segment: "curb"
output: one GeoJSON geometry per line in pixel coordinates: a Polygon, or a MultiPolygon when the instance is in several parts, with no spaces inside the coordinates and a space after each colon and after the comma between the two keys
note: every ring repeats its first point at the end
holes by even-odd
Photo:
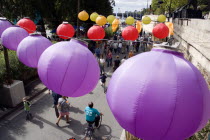
{"type": "MultiPolygon", "coordinates": [[[[13,113],[15,111],[19,110],[23,108],[23,103],[22,102],[20,103],[15,107],[0,117],[0,122],[2,120],[13,113]]],[[[45,88],[41,90],[29,98],[29,101],[33,100],[34,98],[38,96],[45,91],[49,89],[46,87],[45,88]]]]}

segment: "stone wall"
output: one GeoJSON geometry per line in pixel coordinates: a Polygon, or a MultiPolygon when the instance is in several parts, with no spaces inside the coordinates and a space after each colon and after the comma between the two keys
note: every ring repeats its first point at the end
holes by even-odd
{"type": "Polygon", "coordinates": [[[210,88],[210,20],[194,19],[175,19],[174,21],[173,19],[174,27],[174,31],[175,33],[174,38],[182,43],[180,47],[185,55],[185,58],[192,62],[201,72],[206,80],[210,88]]]}

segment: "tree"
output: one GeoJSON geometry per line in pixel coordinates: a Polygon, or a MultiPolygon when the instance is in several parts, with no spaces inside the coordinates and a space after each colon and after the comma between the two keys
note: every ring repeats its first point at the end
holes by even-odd
{"type": "MultiPolygon", "coordinates": [[[[65,21],[69,21],[71,24],[76,25],[77,17],[77,7],[78,1],[74,0],[23,0],[2,0],[0,7],[1,9],[1,14],[13,21],[15,19],[19,19],[25,16],[32,18],[30,19],[35,19],[37,14],[37,12],[43,21],[43,22],[48,24],[50,28],[54,29],[55,28],[65,20],[65,21]]],[[[89,13],[96,12],[105,16],[112,14],[113,10],[112,6],[114,6],[115,2],[114,0],[80,0],[81,1],[80,8],[85,10],[89,13]]]]}

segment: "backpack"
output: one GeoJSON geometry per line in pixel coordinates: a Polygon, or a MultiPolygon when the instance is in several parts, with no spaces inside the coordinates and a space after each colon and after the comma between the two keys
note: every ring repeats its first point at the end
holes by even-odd
{"type": "Polygon", "coordinates": [[[60,107],[61,112],[69,112],[70,110],[70,106],[67,102],[66,104],[66,100],[65,100],[60,103],[61,105],[61,109],[60,107]]]}

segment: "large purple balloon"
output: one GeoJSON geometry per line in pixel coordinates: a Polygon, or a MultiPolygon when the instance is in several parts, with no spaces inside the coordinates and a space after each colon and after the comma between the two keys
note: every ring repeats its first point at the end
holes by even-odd
{"type": "Polygon", "coordinates": [[[183,140],[189,137],[206,124],[210,117],[209,94],[208,88],[206,83],[200,72],[191,63],[184,59],[183,54],[178,52],[162,49],[153,49],[152,51],[138,55],[129,59],[118,68],[112,77],[108,87],[107,98],[108,103],[115,117],[121,126],[134,135],[145,140],[183,140]]]}
{"type": "Polygon", "coordinates": [[[32,34],[22,40],[18,46],[17,51],[17,55],[20,61],[26,65],[30,67],[36,68],[38,64],[38,61],[41,55],[44,51],[46,49],[52,44],[48,39],[38,34],[32,34]]]}
{"type": "Polygon", "coordinates": [[[26,30],[22,28],[17,26],[12,26],[14,27],[10,27],[5,30],[2,34],[1,36],[2,42],[2,43],[6,48],[16,51],[19,44],[24,38],[28,36],[28,34],[26,30]]]}
{"type": "Polygon", "coordinates": [[[0,39],[1,37],[1,36],[4,30],[12,26],[12,25],[9,21],[4,18],[0,18],[0,39]]]}
{"type": "Polygon", "coordinates": [[[99,67],[97,61],[93,55],[86,47],[82,42],[82,44],[76,40],[72,39],[69,43],[69,41],[65,41],[58,43],[55,44],[46,49],[41,56],[39,60],[38,67],[38,73],[40,78],[45,85],[50,89],[62,95],[70,97],[77,97],[82,96],[92,91],[95,87],[99,79],[99,67]]]}

